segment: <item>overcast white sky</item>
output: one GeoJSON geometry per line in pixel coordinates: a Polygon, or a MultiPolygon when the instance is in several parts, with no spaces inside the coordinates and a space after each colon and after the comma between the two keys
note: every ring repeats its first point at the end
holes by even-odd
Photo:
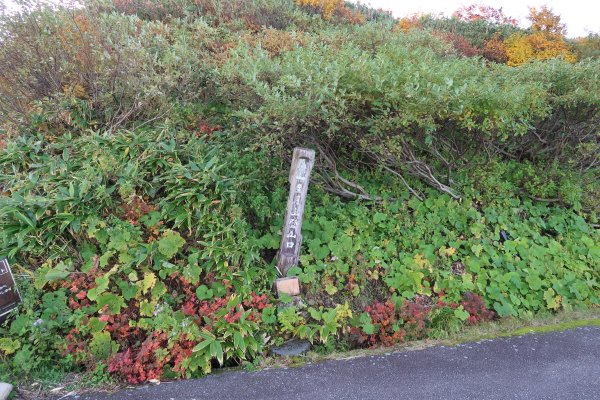
{"type": "Polygon", "coordinates": [[[376,8],[381,8],[392,11],[395,17],[402,17],[416,13],[430,13],[437,14],[442,13],[449,16],[463,5],[478,4],[488,5],[497,8],[502,8],[505,14],[518,19],[524,27],[529,26],[527,18],[530,6],[540,7],[545,4],[557,14],[561,16],[561,20],[566,23],[569,37],[586,36],[589,32],[600,33],[600,1],[596,0],[506,0],[502,1],[484,0],[414,0],[410,1],[402,0],[362,0],[361,3],[370,5],[376,8]]]}
{"type": "MultiPolygon", "coordinates": [[[[561,16],[562,20],[567,26],[569,37],[586,36],[589,32],[600,33],[600,0],[594,0],[473,0],[360,0],[364,4],[368,4],[376,8],[381,8],[392,11],[395,17],[402,17],[411,15],[415,13],[428,13],[450,15],[462,6],[475,3],[489,5],[495,8],[502,8],[506,15],[517,18],[523,26],[529,26],[526,18],[530,6],[539,7],[546,4],[561,16]]],[[[9,9],[14,8],[13,0],[0,0],[0,4],[6,5],[9,9]]],[[[62,0],[48,0],[58,2],[62,0]]]]}

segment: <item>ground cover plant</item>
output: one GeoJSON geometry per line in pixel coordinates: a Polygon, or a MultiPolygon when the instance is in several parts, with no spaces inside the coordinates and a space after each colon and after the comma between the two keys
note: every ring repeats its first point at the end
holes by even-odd
{"type": "Polygon", "coordinates": [[[3,17],[0,27],[0,256],[10,259],[24,301],[0,326],[0,379],[12,381],[54,377],[70,372],[85,372],[97,383],[112,378],[134,384],[155,380],[200,376],[219,366],[256,365],[271,347],[292,338],[310,339],[318,351],[390,345],[428,337],[443,337],[467,325],[510,316],[525,318],[565,310],[587,310],[600,304],[599,155],[599,66],[591,38],[570,43],[549,9],[531,11],[532,28],[522,29],[494,10],[469,8],[448,19],[427,17],[396,20],[387,13],[338,1],[257,0],[253,1],[173,0],[165,1],[91,1],[76,9],[37,7],[3,17]],[[294,145],[316,149],[317,161],[307,201],[300,263],[289,272],[299,277],[303,288],[303,303],[286,306],[290,299],[274,297],[275,262],[287,198],[289,158],[294,145]],[[534,44],[539,46],[515,59],[510,49],[534,44]]]}

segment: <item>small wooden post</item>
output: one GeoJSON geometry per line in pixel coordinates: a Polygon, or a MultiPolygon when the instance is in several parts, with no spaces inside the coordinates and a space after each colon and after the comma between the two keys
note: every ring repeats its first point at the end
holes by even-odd
{"type": "Polygon", "coordinates": [[[297,278],[287,278],[287,273],[290,268],[297,265],[302,241],[301,228],[310,175],[314,164],[315,154],[313,150],[301,148],[294,148],[293,157],[289,175],[290,191],[287,204],[286,214],[278,258],[277,267],[281,278],[277,280],[276,284],[278,293],[284,293],[295,295],[299,294],[299,286],[297,278]]]}

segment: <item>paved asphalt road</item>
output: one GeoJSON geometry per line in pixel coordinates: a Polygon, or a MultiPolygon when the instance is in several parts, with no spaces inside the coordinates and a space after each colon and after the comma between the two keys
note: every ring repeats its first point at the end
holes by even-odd
{"type": "Polygon", "coordinates": [[[455,347],[440,346],[416,351],[402,351],[382,356],[370,356],[312,364],[297,368],[264,370],[259,372],[228,372],[201,379],[141,387],[107,395],[72,396],[67,399],[92,400],[162,400],[281,399],[285,400],[300,399],[313,400],[336,399],[386,400],[391,399],[571,399],[575,400],[600,399],[600,327],[585,327],[567,331],[491,340],[465,344],[455,347]]]}

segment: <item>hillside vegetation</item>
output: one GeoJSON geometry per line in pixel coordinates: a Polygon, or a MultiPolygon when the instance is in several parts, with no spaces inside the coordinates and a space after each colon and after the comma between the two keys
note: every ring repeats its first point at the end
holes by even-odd
{"type": "Polygon", "coordinates": [[[0,18],[0,255],[10,260],[24,301],[0,326],[0,380],[40,379],[69,372],[87,372],[91,382],[114,378],[132,383],[204,375],[219,366],[258,364],[271,347],[293,337],[310,340],[318,351],[389,345],[427,337],[441,337],[481,321],[597,307],[600,303],[600,168],[600,65],[597,35],[567,41],[560,18],[547,9],[531,10],[531,28],[523,29],[495,9],[470,7],[459,11],[453,18],[412,17],[396,20],[386,12],[332,0],[88,0],[78,9],[37,6],[0,18]],[[316,149],[317,160],[307,200],[300,264],[289,272],[301,278],[303,303],[285,306],[290,299],[273,297],[275,266],[288,191],[288,170],[292,148],[298,146],[316,149]]]}

